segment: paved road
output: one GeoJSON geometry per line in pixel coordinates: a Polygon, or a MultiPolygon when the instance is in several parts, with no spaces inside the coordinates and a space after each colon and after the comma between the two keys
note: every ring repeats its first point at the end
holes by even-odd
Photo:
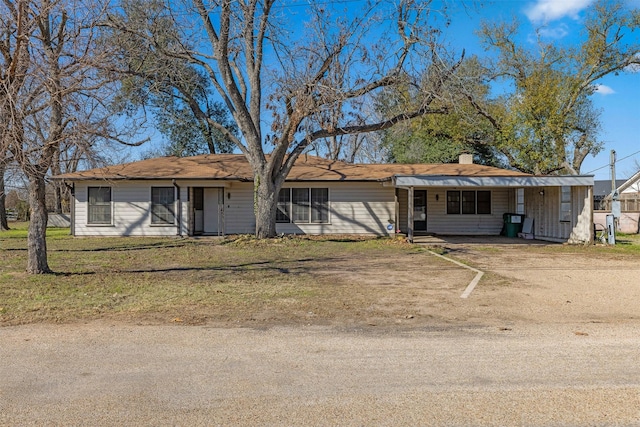
{"type": "Polygon", "coordinates": [[[640,425],[640,324],[611,325],[599,324],[512,327],[509,331],[493,327],[445,326],[419,330],[337,330],[329,327],[275,328],[264,330],[177,326],[134,326],[93,323],[85,325],[36,325],[0,328],[0,425],[18,425],[337,425],[558,426],[640,425]]]}

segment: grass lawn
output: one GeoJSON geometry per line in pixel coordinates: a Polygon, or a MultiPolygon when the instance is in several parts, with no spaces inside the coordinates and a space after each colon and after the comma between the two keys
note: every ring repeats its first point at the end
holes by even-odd
{"type": "Polygon", "coordinates": [[[67,229],[48,229],[48,262],[55,275],[26,275],[26,224],[14,224],[12,231],[0,233],[0,325],[39,322],[66,322],[104,318],[153,323],[175,322],[198,323],[212,321],[245,324],[265,322],[278,323],[330,322],[350,307],[369,307],[386,294],[359,287],[350,281],[342,282],[316,274],[334,261],[370,257],[382,259],[403,258],[423,250],[397,240],[387,239],[347,239],[324,240],[300,238],[289,238],[260,241],[244,236],[232,240],[175,238],[72,238],[67,229]]]}
{"type": "MultiPolygon", "coordinates": [[[[14,224],[12,230],[0,233],[0,326],[38,322],[67,322],[109,319],[140,323],[212,323],[243,326],[259,326],[283,324],[394,324],[419,316],[425,320],[438,315],[439,307],[459,307],[459,295],[474,274],[426,253],[425,248],[386,238],[358,238],[351,236],[316,238],[293,237],[259,241],[243,235],[232,239],[154,238],[72,238],[67,229],[48,229],[49,264],[55,275],[26,275],[26,224],[14,224]]],[[[617,247],[596,246],[538,245],[516,249],[524,256],[533,252],[564,253],[602,257],[636,257],[640,252],[640,237],[635,235],[619,236],[617,247]]],[[[483,282],[505,287],[508,282],[498,277],[487,276],[483,282]]],[[[511,253],[512,249],[496,249],[488,246],[487,250],[511,253]]]]}

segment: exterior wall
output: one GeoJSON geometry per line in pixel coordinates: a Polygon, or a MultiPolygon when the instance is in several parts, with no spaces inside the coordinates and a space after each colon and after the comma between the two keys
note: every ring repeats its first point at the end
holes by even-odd
{"type": "MultiPolygon", "coordinates": [[[[74,216],[73,220],[74,226],[73,234],[77,236],[172,236],[178,234],[178,224],[158,226],[151,224],[150,210],[151,206],[151,186],[158,186],[173,187],[173,183],[169,181],[146,181],[142,182],[126,181],[87,181],[76,183],[74,191],[74,216]],[[88,205],[88,188],[93,186],[112,187],[112,225],[92,225],[87,223],[88,205]]],[[[188,219],[188,200],[186,187],[181,187],[180,195],[181,203],[175,202],[183,207],[180,213],[176,211],[176,221],[180,220],[182,233],[186,234],[188,219]]]]}
{"type": "Polygon", "coordinates": [[[283,188],[307,188],[312,187],[329,189],[329,224],[312,224],[278,223],[276,227],[279,233],[294,234],[364,234],[385,235],[393,233],[393,226],[391,232],[386,227],[393,222],[395,217],[395,187],[384,187],[380,182],[319,182],[317,183],[286,183],[283,188]]]}
{"type": "Polygon", "coordinates": [[[238,183],[234,182],[231,187],[226,189],[224,212],[225,234],[251,234],[255,233],[255,221],[253,191],[253,183],[238,183]]]}
{"type": "MultiPolygon", "coordinates": [[[[622,212],[618,222],[618,226],[617,231],[630,234],[636,234],[640,232],[640,212],[622,212]]],[[[594,213],[594,223],[599,230],[606,226],[606,216],[610,214],[610,211],[598,211],[594,213]]]]}
{"type": "MultiPolygon", "coordinates": [[[[408,190],[402,189],[398,189],[399,216],[398,221],[400,227],[399,229],[404,233],[408,233],[408,190]]],[[[428,215],[429,203],[429,192],[427,192],[427,213],[428,215]]],[[[427,229],[429,229],[429,223],[427,217],[427,229]]]]}
{"type": "Polygon", "coordinates": [[[637,178],[637,179],[630,183],[628,183],[628,185],[621,193],[621,194],[625,194],[627,193],[631,194],[636,193],[640,193],[640,177],[637,178]]]}
{"type": "MultiPolygon", "coordinates": [[[[178,234],[178,225],[162,226],[151,225],[150,208],[151,186],[173,186],[172,181],[117,181],[108,183],[104,181],[88,181],[75,184],[74,216],[75,236],[170,236],[178,234]],[[112,190],[112,225],[87,225],[88,200],[87,195],[89,186],[110,186],[112,190]]],[[[395,187],[384,187],[380,182],[360,182],[312,182],[310,183],[287,183],[284,187],[321,188],[329,188],[329,224],[277,224],[277,232],[289,234],[366,234],[385,235],[390,233],[387,229],[390,220],[395,218],[395,187]]],[[[220,223],[224,225],[224,234],[250,234],[255,232],[255,223],[253,193],[253,183],[234,182],[225,184],[223,200],[224,206],[220,223]]],[[[187,235],[191,217],[188,196],[190,187],[212,187],[212,181],[188,182],[179,182],[182,208],[180,218],[182,235],[187,235]]]]}
{"type": "Polygon", "coordinates": [[[560,221],[561,195],[561,187],[534,187],[525,189],[525,215],[534,219],[533,229],[535,238],[556,241],[567,241],[571,243],[583,243],[591,240],[592,229],[591,201],[589,195],[588,187],[577,187],[573,186],[571,194],[571,221],[560,221]]]}
{"type": "MultiPolygon", "coordinates": [[[[321,224],[278,223],[276,227],[277,233],[294,234],[369,234],[384,235],[389,233],[387,227],[389,220],[393,220],[395,215],[395,187],[383,187],[381,183],[375,182],[292,182],[284,184],[283,188],[329,188],[329,223],[321,224]]],[[[234,182],[231,187],[225,189],[224,221],[226,234],[250,234],[255,232],[255,224],[253,190],[253,183],[242,183],[234,182]]]]}
{"type": "MultiPolygon", "coordinates": [[[[492,213],[488,215],[454,215],[446,213],[446,195],[448,190],[465,190],[465,188],[441,187],[415,187],[416,190],[427,189],[427,233],[451,235],[499,235],[503,226],[503,214],[512,211],[510,204],[513,199],[513,189],[501,188],[467,188],[471,190],[486,190],[491,191],[491,207],[492,213]]],[[[406,234],[408,230],[408,190],[399,189],[399,201],[400,205],[399,220],[400,230],[406,234]]]]}
{"type": "MultiPolygon", "coordinates": [[[[176,221],[181,224],[156,226],[151,224],[151,186],[173,187],[172,180],[160,181],[89,181],[76,183],[74,205],[74,236],[168,236],[188,234],[192,215],[188,196],[190,187],[224,187],[223,192],[224,207],[219,224],[224,225],[224,234],[255,233],[255,224],[253,194],[253,183],[242,182],[218,183],[212,181],[192,182],[179,182],[180,198],[176,202],[176,221]],[[89,186],[110,186],[112,190],[112,225],[87,225],[88,191],[89,186]]],[[[408,208],[408,191],[384,185],[378,182],[307,182],[303,183],[286,183],[287,188],[305,188],[312,187],[329,189],[329,223],[319,224],[277,223],[277,232],[289,234],[366,234],[385,235],[394,233],[386,228],[394,221],[396,214],[395,194],[398,193],[399,213],[398,223],[401,231],[407,232],[408,208]]],[[[572,187],[571,221],[560,221],[560,187],[531,187],[524,190],[524,212],[526,216],[534,219],[534,234],[536,238],[570,242],[574,243],[590,241],[592,234],[592,216],[589,187],[572,187]]],[[[446,191],[462,188],[430,187],[420,187],[427,190],[427,232],[439,234],[462,235],[498,235],[503,228],[503,213],[516,211],[515,188],[477,188],[491,191],[491,203],[492,213],[487,215],[450,215],[446,213],[446,191]]]]}
{"type": "Polygon", "coordinates": [[[589,243],[593,243],[593,218],[592,195],[592,189],[590,192],[588,187],[574,187],[572,189],[572,222],[574,225],[567,242],[572,244],[589,243]]]}

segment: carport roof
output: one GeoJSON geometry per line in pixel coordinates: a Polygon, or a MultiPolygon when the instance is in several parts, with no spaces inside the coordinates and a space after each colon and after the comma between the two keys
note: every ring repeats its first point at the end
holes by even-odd
{"type": "Polygon", "coordinates": [[[593,175],[548,176],[535,176],[531,175],[517,176],[429,176],[420,175],[402,176],[398,175],[394,177],[394,182],[396,187],[520,187],[548,187],[571,186],[592,186],[594,181],[593,175]]]}

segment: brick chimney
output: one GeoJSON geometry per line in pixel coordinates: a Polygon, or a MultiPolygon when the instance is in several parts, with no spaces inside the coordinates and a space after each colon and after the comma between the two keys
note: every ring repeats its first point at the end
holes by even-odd
{"type": "Polygon", "coordinates": [[[466,153],[462,153],[459,157],[459,164],[473,164],[473,154],[466,153]]]}

